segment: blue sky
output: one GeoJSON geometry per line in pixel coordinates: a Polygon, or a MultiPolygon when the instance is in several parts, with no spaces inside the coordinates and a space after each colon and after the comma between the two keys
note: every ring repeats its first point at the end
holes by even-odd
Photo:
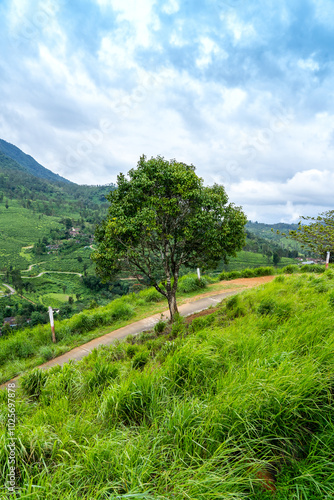
{"type": "Polygon", "coordinates": [[[133,168],[142,154],[149,157],[158,155],[193,164],[208,186],[216,182],[225,185],[230,200],[242,206],[250,219],[266,222],[296,222],[300,215],[312,215],[333,208],[334,160],[334,0],[271,1],[221,0],[58,0],[0,0],[0,137],[18,146],[48,168],[77,183],[104,184],[116,181],[117,174],[133,168]]]}

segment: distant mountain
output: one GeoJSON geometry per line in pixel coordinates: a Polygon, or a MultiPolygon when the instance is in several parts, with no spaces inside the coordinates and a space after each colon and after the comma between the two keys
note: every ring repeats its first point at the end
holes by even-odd
{"type": "Polygon", "coordinates": [[[0,140],[0,151],[9,158],[10,158],[30,173],[36,177],[50,181],[72,184],[71,181],[64,178],[59,175],[52,172],[41,165],[31,156],[26,154],[21,150],[15,146],[1,139],[0,140]]]}
{"type": "Polygon", "coordinates": [[[290,224],[279,222],[281,223],[269,224],[256,222],[248,221],[246,225],[246,230],[256,235],[256,236],[270,240],[278,241],[282,239],[282,236],[279,234],[277,234],[277,229],[281,233],[288,234],[290,230],[295,230],[298,228],[298,224],[290,224]]]}

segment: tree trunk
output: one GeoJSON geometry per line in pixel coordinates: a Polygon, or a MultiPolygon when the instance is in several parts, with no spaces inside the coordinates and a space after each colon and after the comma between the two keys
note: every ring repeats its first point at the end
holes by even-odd
{"type": "Polygon", "coordinates": [[[175,293],[170,293],[168,296],[168,302],[170,314],[170,321],[173,322],[174,316],[178,311],[175,293]]]}

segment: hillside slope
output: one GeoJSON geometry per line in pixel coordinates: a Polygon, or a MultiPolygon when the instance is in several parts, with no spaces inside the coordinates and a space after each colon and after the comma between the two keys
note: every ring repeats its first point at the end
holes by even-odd
{"type": "Polygon", "coordinates": [[[17,147],[1,139],[0,140],[0,151],[8,157],[15,161],[31,174],[38,178],[45,179],[50,181],[67,183],[72,185],[71,181],[70,181],[51,171],[47,169],[40,164],[31,156],[26,154],[21,150],[17,147]]]}
{"type": "MultiPolygon", "coordinates": [[[[162,325],[150,334],[145,333],[124,343],[99,349],[77,364],[53,369],[45,373],[37,371],[25,376],[22,385],[25,397],[16,405],[17,421],[16,433],[17,485],[21,495],[33,494],[35,499],[74,498],[95,499],[138,498],[148,500],[185,500],[241,499],[256,500],[275,498],[279,500],[295,499],[312,500],[330,498],[334,495],[333,457],[334,439],[333,407],[334,337],[332,325],[334,318],[334,274],[330,271],[321,276],[278,277],[271,284],[229,299],[215,314],[195,319],[188,328],[181,320],[169,327],[162,325]]],[[[8,450],[6,440],[7,393],[3,391],[0,424],[0,465],[6,476],[8,450]]]]}

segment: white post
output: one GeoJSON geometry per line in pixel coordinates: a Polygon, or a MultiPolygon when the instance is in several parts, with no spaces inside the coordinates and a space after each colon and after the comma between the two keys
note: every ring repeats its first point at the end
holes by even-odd
{"type": "Polygon", "coordinates": [[[201,269],[197,268],[197,274],[199,281],[201,279],[200,270],[201,269]]]}
{"type": "Polygon", "coordinates": [[[53,343],[56,343],[55,330],[54,324],[53,311],[52,307],[49,306],[48,310],[49,312],[50,324],[51,328],[52,338],[53,343]]]}
{"type": "Polygon", "coordinates": [[[326,269],[328,269],[330,256],[330,252],[328,251],[327,250],[326,261],[326,269]]]}

